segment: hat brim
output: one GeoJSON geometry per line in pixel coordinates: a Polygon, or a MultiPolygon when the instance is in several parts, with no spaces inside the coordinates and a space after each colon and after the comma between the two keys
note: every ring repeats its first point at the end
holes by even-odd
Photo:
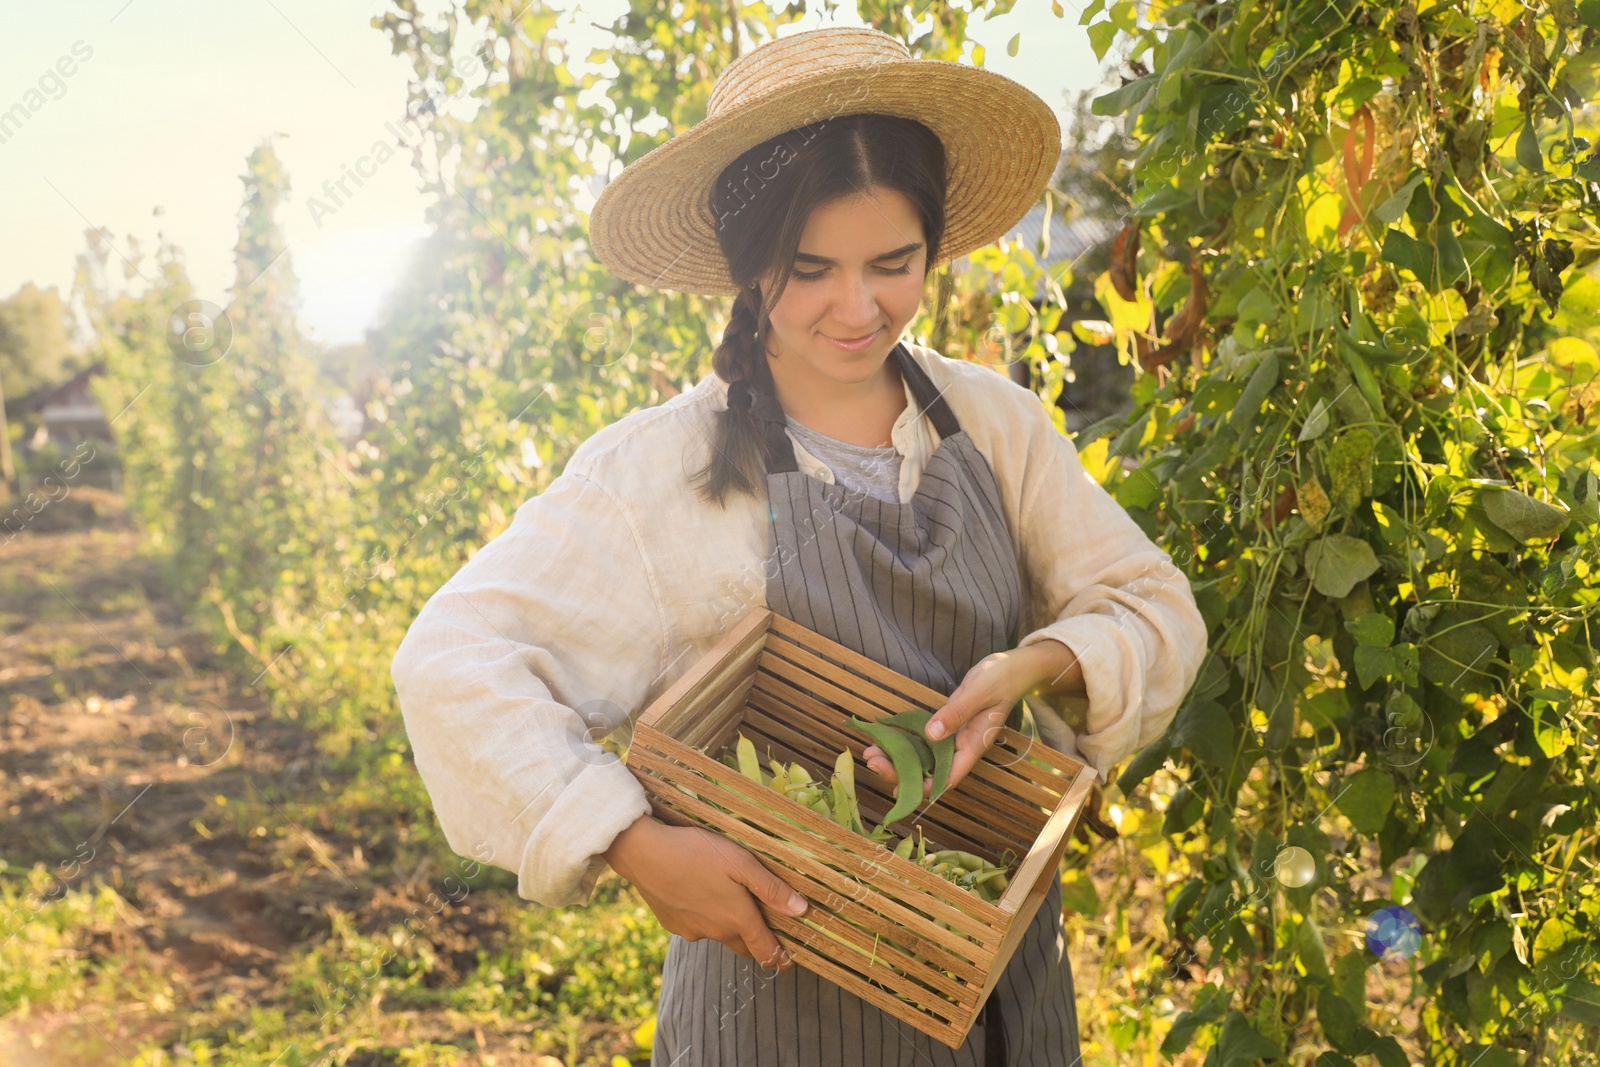
{"type": "MultiPolygon", "coordinates": [[[[712,185],[731,161],[771,137],[847,114],[870,112],[911,118],[929,127],[943,141],[947,158],[947,221],[937,266],[996,241],[1037,202],[1056,167],[1061,151],[1061,126],[1047,103],[1026,88],[994,72],[946,61],[918,59],[806,75],[750,104],[704,120],[629,165],[601,191],[590,214],[590,241],[596,256],[617,276],[649,287],[709,295],[731,295],[737,292],[716,239],[716,224],[709,202],[712,185]]],[[[757,175],[751,193],[759,196],[757,175]]]]}

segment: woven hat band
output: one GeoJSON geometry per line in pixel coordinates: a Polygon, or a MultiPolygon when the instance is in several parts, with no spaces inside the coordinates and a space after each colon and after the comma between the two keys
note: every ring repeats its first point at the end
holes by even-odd
{"type": "Polygon", "coordinates": [[[724,112],[749,103],[809,75],[849,69],[865,69],[879,63],[910,61],[911,54],[904,44],[884,34],[869,30],[848,31],[838,30],[832,39],[822,42],[791,37],[777,39],[734,60],[717,78],[707,104],[707,118],[713,118],[724,112]]]}

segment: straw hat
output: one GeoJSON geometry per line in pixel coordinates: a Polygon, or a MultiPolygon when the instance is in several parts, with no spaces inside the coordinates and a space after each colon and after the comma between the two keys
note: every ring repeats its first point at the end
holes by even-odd
{"type": "Polygon", "coordinates": [[[1050,107],[1034,93],[1010,79],[982,69],[944,61],[913,59],[905,45],[887,34],[865,27],[831,27],[798,33],[766,43],[730,63],[713,86],[704,120],[632,163],[601,191],[591,212],[590,233],[593,252],[615,275],[650,287],[711,295],[738,293],[717,240],[710,200],[714,180],[742,153],[776,135],[841,115],[869,112],[912,118],[940,137],[947,155],[947,224],[938,266],[997,240],[1037,202],[1057,164],[1061,150],[1060,126],[1050,107]]]}

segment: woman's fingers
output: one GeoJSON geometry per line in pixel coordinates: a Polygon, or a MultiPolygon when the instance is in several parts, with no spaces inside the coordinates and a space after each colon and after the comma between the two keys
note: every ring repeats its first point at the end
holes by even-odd
{"type": "Polygon", "coordinates": [[[1008,708],[1018,697],[1013,693],[1018,683],[1004,653],[997,653],[983,658],[974,665],[930,720],[926,731],[928,738],[935,740],[960,731],[974,718],[997,703],[1005,703],[1008,708]]]}
{"type": "MultiPolygon", "coordinates": [[[[898,779],[891,762],[875,744],[864,750],[863,755],[868,768],[876,774],[886,779],[893,784],[898,785],[898,779]]],[[[932,778],[925,776],[923,780],[925,798],[931,792],[932,778]]]]}
{"type": "Polygon", "coordinates": [[[998,737],[1000,730],[1003,726],[1009,709],[997,705],[981,711],[970,719],[956,735],[951,770],[946,789],[954,788],[979,760],[998,737]]]}

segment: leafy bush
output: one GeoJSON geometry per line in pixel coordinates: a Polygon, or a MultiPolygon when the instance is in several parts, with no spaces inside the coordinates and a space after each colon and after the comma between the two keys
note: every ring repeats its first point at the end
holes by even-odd
{"type": "Polygon", "coordinates": [[[1120,37],[1136,76],[1095,102],[1096,114],[1123,116],[1139,143],[1136,198],[1100,289],[1125,353],[1147,370],[1134,387],[1137,409],[1108,449],[1138,462],[1107,469],[1112,491],[1190,577],[1211,630],[1211,657],[1166,735],[1137,756],[1117,784],[1127,793],[1170,761],[1181,781],[1165,810],[1165,833],[1198,844],[1166,908],[1176,981],[1199,959],[1246,980],[1201,991],[1162,1046],[1174,1054],[1205,1032],[1221,1062],[1248,1062],[1325,1042],[1321,1067],[1374,1055],[1384,1065],[1407,1062],[1399,1042],[1370,1028],[1364,976],[1379,952],[1417,958],[1418,1044],[1433,1063],[1509,1063],[1511,1049],[1543,1055],[1559,1018],[1600,1024],[1599,902],[1593,856],[1600,815],[1595,704],[1597,437],[1591,424],[1600,298],[1595,98],[1600,95],[1600,5],[1491,3],[1256,2],[1163,4],[1154,24],[1139,24],[1132,4],[1094,0],[1082,16],[1102,56],[1120,37]],[[1420,941],[1393,922],[1372,932],[1384,905],[1407,907],[1420,923],[1420,941]]]}

